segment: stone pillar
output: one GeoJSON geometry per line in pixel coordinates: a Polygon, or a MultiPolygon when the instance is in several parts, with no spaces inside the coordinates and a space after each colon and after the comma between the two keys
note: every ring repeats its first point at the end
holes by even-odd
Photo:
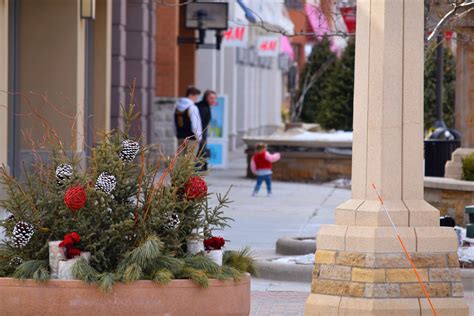
{"type": "Polygon", "coordinates": [[[455,112],[455,118],[456,128],[461,134],[461,146],[464,148],[474,147],[474,81],[472,77],[474,73],[474,42],[471,40],[474,36],[474,12],[470,12],[467,18],[461,20],[462,25],[456,29],[458,38],[456,52],[456,89],[455,112]]]}
{"type": "Polygon", "coordinates": [[[468,315],[468,310],[463,298],[463,292],[457,255],[457,236],[451,228],[439,227],[439,211],[423,200],[423,33],[424,13],[423,1],[401,0],[359,0],[357,6],[357,29],[354,100],[354,126],[352,180],[352,199],[339,206],[335,212],[336,224],[323,226],[317,236],[316,264],[313,276],[312,292],[306,304],[306,315],[417,315],[430,313],[430,308],[413,271],[371,185],[376,184],[384,198],[387,207],[430,295],[439,315],[468,315]]]}

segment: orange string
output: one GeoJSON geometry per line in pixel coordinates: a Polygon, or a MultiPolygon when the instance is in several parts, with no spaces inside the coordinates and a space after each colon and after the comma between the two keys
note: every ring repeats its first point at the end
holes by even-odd
{"type": "Polygon", "coordinates": [[[433,315],[437,316],[437,313],[431,300],[429,294],[426,289],[416,268],[412,260],[410,255],[407,250],[400,236],[398,234],[397,237],[404,251],[407,258],[410,263],[412,268],[415,273],[422,290],[430,305],[433,313],[433,315]]]}

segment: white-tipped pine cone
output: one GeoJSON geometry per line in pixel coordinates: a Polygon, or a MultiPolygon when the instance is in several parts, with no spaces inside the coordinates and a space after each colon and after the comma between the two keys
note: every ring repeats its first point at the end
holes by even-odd
{"type": "Polygon", "coordinates": [[[13,229],[12,236],[13,246],[16,248],[22,248],[27,245],[31,238],[34,233],[34,229],[33,225],[23,221],[21,221],[16,224],[15,225],[13,229]]]}
{"type": "Polygon", "coordinates": [[[66,180],[72,179],[71,178],[73,174],[73,169],[71,165],[67,164],[61,164],[57,166],[55,173],[57,179],[57,183],[59,184],[63,184],[66,180]]]}
{"type": "Polygon", "coordinates": [[[111,175],[106,172],[102,172],[99,176],[97,180],[95,185],[95,189],[98,190],[102,191],[107,194],[109,194],[115,189],[117,182],[115,176],[111,175]]]}
{"type": "Polygon", "coordinates": [[[134,160],[140,148],[140,147],[139,143],[131,140],[124,140],[122,143],[122,148],[119,154],[119,156],[123,161],[130,162],[134,160]]]}
{"type": "Polygon", "coordinates": [[[180,224],[180,220],[178,215],[173,213],[174,214],[172,214],[168,216],[168,220],[167,225],[168,229],[174,229],[178,228],[179,224],[180,224]]]}

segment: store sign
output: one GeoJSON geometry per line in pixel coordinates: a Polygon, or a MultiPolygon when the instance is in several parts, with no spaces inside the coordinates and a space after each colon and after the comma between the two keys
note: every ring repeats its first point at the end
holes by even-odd
{"type": "Polygon", "coordinates": [[[341,13],[348,32],[350,34],[354,34],[356,30],[356,8],[355,6],[353,7],[344,7],[340,8],[341,13]]]}
{"type": "Polygon", "coordinates": [[[274,58],[262,56],[258,56],[256,47],[251,47],[249,48],[238,48],[237,53],[237,63],[241,65],[270,69],[272,68],[274,58]]]}
{"type": "Polygon", "coordinates": [[[258,38],[257,45],[257,51],[259,56],[272,57],[277,57],[279,54],[279,37],[277,36],[262,36],[258,38]]]}
{"type": "Polygon", "coordinates": [[[230,26],[227,30],[223,32],[223,46],[228,47],[247,47],[248,39],[248,30],[249,29],[244,26],[235,24],[230,26]]]}

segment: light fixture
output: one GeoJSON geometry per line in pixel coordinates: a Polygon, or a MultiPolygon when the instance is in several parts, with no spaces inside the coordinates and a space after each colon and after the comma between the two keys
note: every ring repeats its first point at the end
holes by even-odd
{"type": "Polygon", "coordinates": [[[94,0],[81,0],[80,7],[81,14],[81,18],[86,19],[95,19],[96,1],[94,0]]]}

